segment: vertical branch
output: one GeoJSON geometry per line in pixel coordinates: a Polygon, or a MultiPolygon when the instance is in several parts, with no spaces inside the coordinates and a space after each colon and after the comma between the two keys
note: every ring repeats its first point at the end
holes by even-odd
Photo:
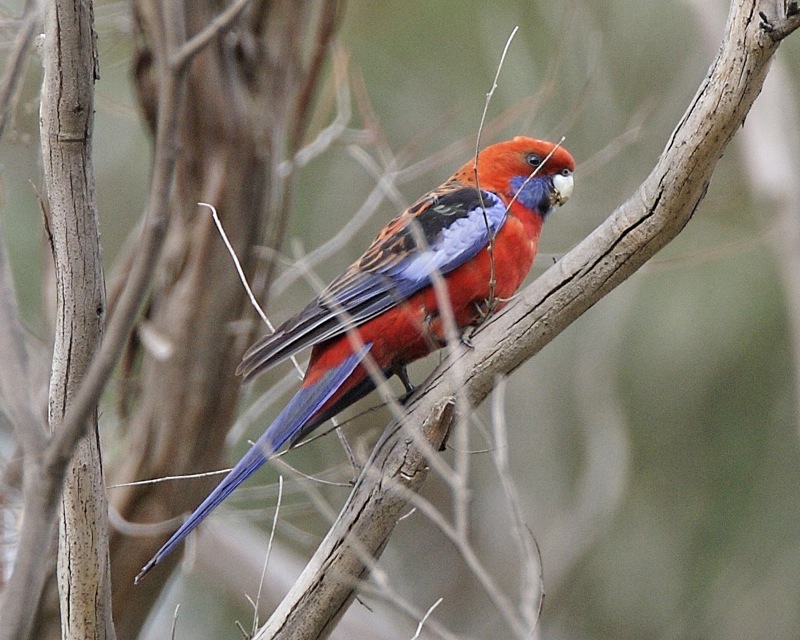
{"type": "MultiPolygon", "coordinates": [[[[101,340],[105,308],[105,293],[100,250],[91,149],[97,59],[91,0],[72,2],[60,0],[47,5],[45,20],[44,77],[40,108],[42,152],[50,215],[50,234],[55,267],[57,309],[48,416],[51,429],[56,432],[86,373],[101,340]]],[[[111,594],[107,529],[107,507],[97,431],[96,408],[90,418],[91,428],[79,442],[69,464],[63,488],[59,538],[58,575],[62,617],[62,638],[115,638],[111,616],[111,594]]]]}

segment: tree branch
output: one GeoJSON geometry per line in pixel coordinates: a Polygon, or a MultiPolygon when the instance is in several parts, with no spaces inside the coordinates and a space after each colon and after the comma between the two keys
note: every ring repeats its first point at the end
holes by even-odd
{"type": "MultiPolygon", "coordinates": [[[[48,449],[48,464],[57,465],[70,455],[77,441],[82,437],[85,423],[99,399],[117,362],[134,325],[160,255],[167,227],[167,205],[172,185],[177,153],[175,138],[178,110],[183,99],[185,74],[185,67],[171,69],[165,59],[159,67],[164,71],[159,75],[158,132],[156,139],[153,175],[139,252],[106,331],[106,336],[73,402],[65,416],[62,428],[54,436],[54,442],[48,449]]],[[[168,51],[181,45],[185,37],[180,27],[182,19],[171,19],[166,30],[166,46],[168,51]]]]}
{"type": "MultiPolygon", "coordinates": [[[[97,64],[91,0],[79,2],[58,2],[47,4],[43,53],[44,75],[41,98],[41,136],[44,171],[51,219],[50,234],[56,270],[58,311],[48,419],[52,430],[60,429],[61,421],[81,383],[100,341],[105,310],[105,298],[91,158],[91,138],[94,114],[94,86],[97,64]]],[[[107,533],[107,510],[96,428],[96,414],[92,407],[75,433],[82,434],[92,428],[92,436],[82,441],[70,468],[69,480],[64,486],[59,569],[65,637],[114,639],[111,617],[111,595],[107,533]]],[[[51,544],[65,470],[79,437],[57,459],[59,464],[51,465],[54,441],[42,442],[42,449],[30,452],[27,437],[23,485],[24,510],[19,555],[3,604],[1,637],[20,639],[32,636],[35,619],[30,606],[41,601],[51,564],[43,560],[51,544]]],[[[28,380],[23,365],[21,380],[28,380]]],[[[24,426],[34,429],[40,425],[33,423],[24,426]]],[[[17,345],[24,350],[24,340],[17,345]]]]}
{"type": "MultiPolygon", "coordinates": [[[[76,2],[60,0],[47,5],[45,20],[44,64],[45,70],[41,99],[41,140],[50,216],[49,227],[56,281],[56,325],[49,395],[49,421],[51,430],[56,432],[100,344],[105,313],[105,293],[91,152],[94,117],[94,86],[98,65],[91,0],[76,2]]],[[[62,639],[114,640],[115,636],[111,615],[111,590],[107,531],[108,513],[95,409],[85,425],[86,436],[77,443],[63,483],[58,554],[58,583],[61,603],[62,639]]]]}
{"type": "MultiPolygon", "coordinates": [[[[473,338],[474,349],[460,348],[443,362],[425,388],[413,397],[404,423],[410,426],[423,424],[423,433],[434,445],[444,440],[450,421],[441,419],[442,401],[463,391],[473,405],[482,401],[493,388],[497,374],[509,374],[546,345],[578,317],[637,270],[685,227],[705,194],[716,164],[758,95],[779,42],[759,24],[758,10],[771,10],[775,3],[764,0],[733,0],[720,52],[650,175],[627,202],[620,206],[600,227],[512,301],[505,312],[489,321],[473,338]],[[458,370],[468,372],[464,380],[453,373],[458,370]]],[[[383,435],[336,523],[318,549],[304,573],[256,638],[324,638],[352,599],[358,582],[368,573],[373,559],[379,557],[405,502],[402,489],[416,489],[425,473],[426,461],[406,429],[394,422],[383,435]]],[[[798,24],[783,22],[782,38],[798,24]]]]}

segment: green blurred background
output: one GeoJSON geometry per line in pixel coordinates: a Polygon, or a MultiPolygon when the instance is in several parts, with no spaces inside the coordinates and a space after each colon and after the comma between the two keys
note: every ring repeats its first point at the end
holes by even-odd
{"type": "MultiPolygon", "coordinates": [[[[596,306],[511,377],[504,397],[511,469],[526,522],[541,548],[546,596],[540,637],[603,640],[645,638],[800,638],[800,466],[795,369],[774,207],[756,190],[760,178],[743,161],[748,152],[736,140],[721,161],[707,197],[684,232],[653,261],[596,306]]],[[[362,83],[387,145],[406,166],[463,141],[435,167],[397,187],[406,203],[438,183],[470,156],[483,106],[508,34],[519,25],[490,107],[485,144],[522,133],[564,141],[578,162],[574,197],[546,224],[534,276],[577,243],[628,197],[648,173],[706,73],[723,31],[703,20],[689,2],[386,1],[349,0],[338,43],[348,55],[350,75],[362,83]]],[[[107,269],[140,215],[148,184],[150,148],[130,86],[130,20],[127,3],[97,2],[101,76],[94,143],[98,203],[107,269]]],[[[510,638],[501,618],[449,542],[423,515],[416,513],[400,523],[381,561],[395,591],[423,611],[442,598],[433,616],[459,638],[510,638]]],[[[43,238],[36,194],[42,183],[37,136],[39,61],[33,56],[15,124],[1,144],[2,228],[8,242],[25,318],[36,333],[43,330],[40,282],[43,238]]],[[[309,164],[296,179],[287,254],[311,251],[342,229],[376,184],[349,150],[352,135],[309,164]]],[[[517,598],[520,561],[500,483],[480,429],[472,427],[470,536],[481,558],[511,598],[517,598]]],[[[223,591],[202,570],[187,568],[174,580],[146,638],[166,638],[175,602],[181,602],[179,637],[237,638],[233,620],[251,620],[252,612],[242,591],[223,591]]],[[[328,526],[306,494],[288,484],[278,543],[309,556],[328,526]]],[[[350,476],[340,445],[330,436],[289,455],[288,461],[305,472],[345,480],[350,476]]],[[[268,526],[273,514],[276,473],[268,469],[234,499],[248,520],[268,526]]],[[[385,202],[346,247],[317,268],[326,280],[355,258],[382,224],[397,212],[398,203],[385,202]]],[[[366,595],[377,637],[412,637],[417,623],[377,597],[366,595]]],[[[269,312],[278,321],[300,308],[313,289],[299,283],[277,296],[269,312]]],[[[380,412],[358,420],[348,431],[356,447],[367,451],[389,414],[380,412]]],[[[797,96],[800,40],[794,35],[777,54],[791,95],[797,96]]],[[[422,493],[449,515],[453,498],[445,483],[433,476],[422,493]]],[[[331,81],[322,91],[316,130],[330,122],[331,81]]],[[[274,406],[237,443],[238,454],[278,409],[274,406]]],[[[320,489],[335,507],[346,499],[346,487],[320,489]]],[[[725,0],[705,0],[706,6],[726,14],[725,0]]],[[[796,143],[799,122],[782,133],[796,143]]],[[[114,442],[114,424],[104,424],[106,442],[114,442]]],[[[420,381],[436,359],[413,372],[420,381]]],[[[489,424],[489,406],[477,412],[489,424]]],[[[4,32],[5,51],[15,34],[4,32]]],[[[357,109],[350,126],[363,124],[357,109]]],[[[278,374],[255,389],[264,391],[278,374]]]]}

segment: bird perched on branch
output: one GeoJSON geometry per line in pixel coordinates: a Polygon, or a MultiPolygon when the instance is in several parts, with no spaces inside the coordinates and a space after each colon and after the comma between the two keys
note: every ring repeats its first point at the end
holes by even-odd
{"type": "Polygon", "coordinates": [[[439,187],[431,191],[386,225],[363,255],[298,314],[255,343],[244,356],[238,370],[246,382],[305,347],[312,347],[309,364],[300,390],[248,452],[144,567],[136,580],[170,553],[220,502],[286,443],[293,443],[377,387],[369,367],[389,377],[397,374],[411,392],[405,366],[445,345],[449,337],[479,324],[500,307],[516,292],[532,266],[544,220],[555,206],[563,204],[572,195],[574,158],[560,145],[521,136],[487,147],[439,187]]]}

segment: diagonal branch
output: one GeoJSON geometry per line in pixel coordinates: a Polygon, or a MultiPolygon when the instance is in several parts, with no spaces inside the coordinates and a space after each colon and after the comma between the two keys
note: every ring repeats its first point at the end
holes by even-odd
{"type": "Polygon", "coordinates": [[[247,6],[251,0],[236,0],[208,24],[205,28],[182,45],[179,50],[170,56],[169,65],[174,69],[182,69],[196,56],[198,52],[206,46],[215,38],[223,34],[231,28],[247,6]]]}

